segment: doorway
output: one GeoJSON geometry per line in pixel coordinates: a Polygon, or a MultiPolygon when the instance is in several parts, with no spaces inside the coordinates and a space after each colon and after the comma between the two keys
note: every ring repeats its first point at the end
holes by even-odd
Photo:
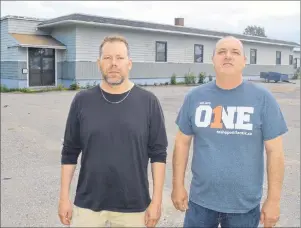
{"type": "Polygon", "coordinates": [[[28,48],[29,73],[29,85],[30,87],[41,86],[55,86],[55,49],[43,48],[28,48]]]}

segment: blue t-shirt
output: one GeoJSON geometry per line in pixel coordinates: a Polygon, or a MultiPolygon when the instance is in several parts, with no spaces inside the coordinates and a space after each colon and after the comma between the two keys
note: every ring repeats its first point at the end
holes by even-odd
{"type": "Polygon", "coordinates": [[[282,113],[278,104],[273,96],[268,90],[253,83],[245,81],[236,88],[229,90],[224,90],[218,87],[214,81],[209,83],[193,88],[186,96],[177,118],[176,122],[182,132],[187,135],[193,135],[193,155],[191,167],[193,176],[190,189],[190,200],[206,208],[217,211],[227,213],[243,213],[252,209],[260,203],[262,195],[262,189],[264,177],[264,141],[272,139],[285,133],[288,129],[282,113]]]}

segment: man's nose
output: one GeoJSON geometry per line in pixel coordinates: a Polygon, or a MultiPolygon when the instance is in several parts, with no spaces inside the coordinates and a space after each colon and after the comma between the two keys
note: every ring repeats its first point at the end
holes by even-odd
{"type": "Polygon", "coordinates": [[[227,59],[231,59],[232,57],[232,56],[230,52],[231,51],[227,51],[225,56],[227,59]]]}
{"type": "Polygon", "coordinates": [[[112,62],[111,63],[112,65],[116,65],[117,61],[116,62],[116,58],[112,58],[112,62]]]}

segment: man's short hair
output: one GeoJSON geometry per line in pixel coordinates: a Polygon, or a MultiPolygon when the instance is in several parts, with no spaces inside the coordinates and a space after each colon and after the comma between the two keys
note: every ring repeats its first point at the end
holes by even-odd
{"type": "Polygon", "coordinates": [[[99,54],[100,58],[102,54],[102,49],[105,44],[109,42],[122,42],[126,45],[128,54],[129,57],[129,46],[127,40],[126,41],[125,37],[118,35],[112,35],[114,36],[109,36],[105,37],[100,46],[99,50],[99,54]]]}
{"type": "Polygon", "coordinates": [[[232,38],[238,40],[241,44],[242,49],[243,53],[244,57],[245,56],[245,52],[243,44],[240,39],[237,38],[233,36],[225,36],[221,38],[217,41],[213,50],[212,57],[214,57],[216,49],[216,45],[222,40],[229,38],[232,38]]]}

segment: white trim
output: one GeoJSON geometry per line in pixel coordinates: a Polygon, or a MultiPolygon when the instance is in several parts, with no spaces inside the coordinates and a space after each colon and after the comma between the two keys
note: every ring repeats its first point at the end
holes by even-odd
{"type": "MultiPolygon", "coordinates": [[[[102,27],[104,27],[125,28],[135,30],[152,31],[165,33],[178,34],[188,35],[206,37],[216,38],[218,39],[224,37],[222,36],[210,35],[202,34],[190,33],[186,32],[174,31],[166,30],[156,29],[141,27],[136,27],[123,25],[119,25],[106,23],[104,24],[96,22],[87,22],[75,20],[67,20],[63,21],[55,22],[43,25],[39,25],[36,27],[40,28],[49,27],[55,25],[70,23],[73,24],[95,25],[102,27]]],[[[260,41],[248,39],[240,38],[241,41],[251,42],[256,43],[269,44],[283,46],[296,47],[296,45],[285,44],[279,43],[275,43],[267,41],[260,41]]]]}
{"type": "Polygon", "coordinates": [[[57,51],[55,48],[54,52],[55,50],[55,65],[54,63],[55,70],[54,68],[55,72],[55,87],[57,87],[57,80],[58,82],[57,77],[57,62],[58,64],[57,57],[57,51]]]}
{"type": "Polygon", "coordinates": [[[26,60],[22,59],[24,60],[18,59],[20,60],[12,59],[14,60],[10,59],[2,59],[1,57],[1,62],[24,62],[27,60],[25,59],[26,60]]]}
{"type": "Polygon", "coordinates": [[[7,46],[7,48],[20,47],[24,47],[29,48],[27,47],[36,48],[46,48],[55,49],[59,49],[66,50],[67,48],[63,46],[58,46],[44,45],[40,45],[24,44],[16,44],[18,45],[7,46]]]}
{"type": "Polygon", "coordinates": [[[25,47],[39,48],[43,48],[58,49],[66,49],[66,47],[60,46],[43,45],[36,45],[26,44],[22,44],[18,46],[25,47]]]}
{"type": "MultiPolygon", "coordinates": [[[[133,64],[138,63],[148,63],[165,64],[194,64],[198,65],[207,64],[214,64],[211,62],[204,62],[200,63],[194,62],[179,62],[171,61],[163,62],[149,61],[133,60],[133,64]]],[[[259,66],[292,66],[288,64],[262,64],[258,63],[254,64],[247,63],[246,65],[259,66]]],[[[86,62],[96,64],[97,59],[90,60],[82,59],[76,59],[69,62],[86,62]]]]}
{"type": "Polygon", "coordinates": [[[11,46],[7,45],[7,49],[12,48],[18,48],[20,46],[18,45],[13,45],[11,46]]]}
{"type": "Polygon", "coordinates": [[[27,58],[26,62],[27,60],[27,88],[29,88],[29,49],[27,46],[26,50],[27,54],[26,58],[27,58]]]}

